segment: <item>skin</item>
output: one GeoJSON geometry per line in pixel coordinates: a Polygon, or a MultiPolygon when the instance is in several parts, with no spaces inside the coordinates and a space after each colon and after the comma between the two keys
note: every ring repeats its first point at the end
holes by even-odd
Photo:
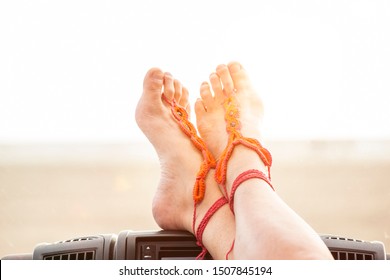
{"type": "MultiPolygon", "coordinates": [[[[188,91],[168,73],[163,73],[159,68],[151,68],[144,78],[144,91],[138,103],[135,116],[138,125],[153,145],[158,155],[161,167],[160,181],[153,200],[152,210],[155,221],[162,229],[177,230],[185,230],[194,234],[192,224],[194,205],[192,197],[193,188],[197,173],[202,161],[201,153],[194,146],[188,137],[179,128],[172,116],[170,106],[162,98],[162,92],[170,100],[174,100],[189,112],[188,99],[188,91]]],[[[234,239],[235,233],[235,226],[234,217],[227,204],[216,212],[209,222],[203,234],[203,242],[214,259],[224,259],[234,239]]],[[[207,188],[204,200],[198,205],[195,228],[197,228],[202,218],[214,202],[221,197],[222,193],[214,179],[213,169],[208,175],[206,181],[207,188]]]]}
{"type": "MultiPolygon", "coordinates": [[[[242,259],[332,259],[330,252],[313,229],[282,201],[278,195],[261,179],[251,179],[242,183],[236,191],[234,201],[234,215],[227,205],[220,208],[210,220],[203,234],[203,243],[215,259],[223,259],[235,239],[234,250],[230,253],[229,258],[242,259]]],[[[170,100],[174,100],[189,112],[188,91],[168,73],[163,73],[159,68],[152,68],[145,76],[143,93],[136,110],[136,122],[153,145],[159,157],[161,168],[161,179],[155,195],[152,208],[154,217],[158,225],[164,229],[186,230],[193,233],[192,226],[193,205],[192,190],[202,158],[200,152],[193,145],[189,139],[180,129],[172,117],[169,105],[161,99],[162,93],[170,100]]],[[[226,65],[219,65],[214,73],[210,74],[209,82],[202,83],[200,90],[200,97],[195,104],[195,110],[198,130],[209,151],[218,159],[227,143],[228,137],[226,130],[225,113],[222,103],[234,90],[240,113],[241,132],[244,136],[259,139],[261,138],[260,126],[263,113],[263,104],[251,85],[247,73],[239,63],[233,62],[226,65]]],[[[256,153],[243,146],[236,147],[228,164],[226,186],[228,195],[236,176],[249,169],[257,169],[266,173],[267,169],[256,153]]],[[[215,201],[224,194],[214,179],[214,170],[208,174],[205,198],[197,208],[196,228],[206,212],[215,201]]]]}

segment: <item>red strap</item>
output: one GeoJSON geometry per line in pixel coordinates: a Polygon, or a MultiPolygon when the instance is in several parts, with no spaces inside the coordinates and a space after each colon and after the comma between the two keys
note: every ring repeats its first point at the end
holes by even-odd
{"type": "MultiPolygon", "coordinates": [[[[229,206],[234,214],[234,197],[236,190],[241,184],[247,180],[254,178],[262,179],[263,180],[268,183],[270,187],[274,190],[274,189],[268,177],[262,172],[253,168],[242,173],[238,176],[237,177],[233,183],[232,189],[231,190],[229,206]]],[[[233,249],[234,248],[235,240],[233,240],[232,244],[229,250],[226,254],[224,259],[228,260],[229,256],[233,249]]]]}
{"type": "Polygon", "coordinates": [[[244,182],[248,180],[253,178],[257,178],[263,180],[274,190],[274,189],[268,177],[262,172],[253,168],[242,173],[234,180],[231,191],[230,196],[230,200],[229,205],[233,213],[234,213],[234,196],[237,188],[244,182]]]}
{"type": "MultiPolygon", "coordinates": [[[[198,260],[200,259],[204,259],[205,255],[207,254],[207,250],[203,244],[202,240],[203,234],[204,231],[208,223],[211,218],[216,212],[217,210],[229,202],[227,200],[225,197],[222,197],[216,201],[209,209],[201,221],[199,225],[195,235],[197,240],[197,245],[201,247],[202,248],[202,252],[198,255],[196,259],[198,260]]],[[[195,232],[194,226],[195,228],[196,211],[194,211],[193,224],[193,231],[195,232]]]]}
{"type": "Polygon", "coordinates": [[[229,250],[226,254],[225,256],[225,260],[229,260],[229,255],[232,251],[234,247],[235,241],[235,239],[234,239],[231,246],[229,250]]]}

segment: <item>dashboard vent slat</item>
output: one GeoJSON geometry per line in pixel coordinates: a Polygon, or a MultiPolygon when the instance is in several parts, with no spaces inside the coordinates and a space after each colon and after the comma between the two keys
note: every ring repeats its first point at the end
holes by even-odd
{"type": "Polygon", "coordinates": [[[93,236],[89,237],[86,237],[71,239],[63,241],[59,241],[58,243],[64,243],[79,242],[84,241],[95,240],[99,237],[93,236]]]}
{"type": "Polygon", "coordinates": [[[332,256],[333,256],[335,260],[374,260],[374,254],[369,253],[355,252],[351,252],[331,250],[332,256]]]}
{"type": "Polygon", "coordinates": [[[95,251],[87,251],[83,252],[73,252],[56,254],[44,256],[43,260],[94,260],[95,258],[95,251]]]}

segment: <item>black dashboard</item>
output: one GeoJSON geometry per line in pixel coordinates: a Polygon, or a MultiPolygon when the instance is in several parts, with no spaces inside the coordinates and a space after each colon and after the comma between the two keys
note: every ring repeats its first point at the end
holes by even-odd
{"type": "MultiPolygon", "coordinates": [[[[35,246],[32,253],[17,254],[4,256],[1,260],[114,260],[152,260],[195,259],[202,249],[197,245],[193,235],[184,231],[137,231],[125,230],[117,234],[100,234],[69,239],[53,243],[42,243],[35,246]]],[[[374,241],[366,241],[330,235],[320,235],[321,239],[327,245],[335,260],[390,260],[390,254],[386,254],[385,246],[382,242],[374,241]]],[[[206,255],[206,259],[212,259],[210,255],[206,255]]]]}

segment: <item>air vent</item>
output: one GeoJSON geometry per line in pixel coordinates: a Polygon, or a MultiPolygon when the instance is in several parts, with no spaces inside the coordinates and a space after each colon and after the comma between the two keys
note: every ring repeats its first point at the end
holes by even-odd
{"type": "Polygon", "coordinates": [[[385,248],[383,243],[377,241],[373,241],[369,242],[351,238],[346,238],[337,236],[327,235],[322,235],[321,237],[324,242],[327,246],[335,259],[338,260],[385,260],[386,258],[385,248]]]}
{"type": "Polygon", "coordinates": [[[63,241],[58,242],[58,243],[62,243],[77,242],[86,241],[98,239],[98,237],[94,236],[90,236],[92,237],[86,237],[71,239],[63,241]]]}
{"type": "Polygon", "coordinates": [[[340,240],[346,241],[359,242],[364,242],[364,241],[356,239],[348,238],[341,237],[335,236],[326,236],[325,239],[340,240]]]}
{"type": "Polygon", "coordinates": [[[49,255],[43,257],[43,260],[94,260],[95,258],[95,251],[86,251],[84,252],[77,252],[65,253],[49,255]]]}
{"type": "Polygon", "coordinates": [[[357,252],[343,251],[335,251],[331,250],[332,256],[333,256],[335,260],[374,260],[374,254],[368,253],[357,252]]]}
{"type": "Polygon", "coordinates": [[[112,234],[98,235],[74,238],[54,243],[45,243],[37,245],[34,250],[33,259],[42,260],[105,260],[113,258],[116,236],[112,234]]]}

